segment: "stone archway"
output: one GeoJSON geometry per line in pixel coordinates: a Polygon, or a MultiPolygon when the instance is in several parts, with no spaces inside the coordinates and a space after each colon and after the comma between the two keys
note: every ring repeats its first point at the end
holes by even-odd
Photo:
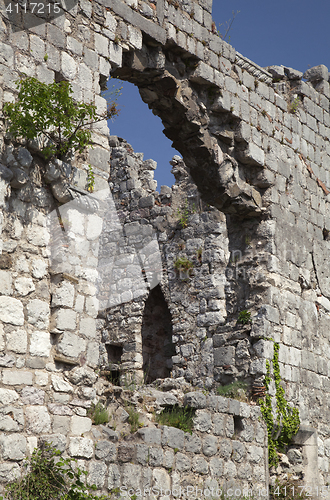
{"type": "Polygon", "coordinates": [[[141,50],[130,51],[123,54],[122,67],[112,70],[112,75],[135,84],[139,89],[142,98],[153,112],[160,117],[164,126],[164,134],[173,142],[172,146],[181,153],[193,179],[205,201],[225,213],[248,217],[261,215],[263,189],[269,187],[262,174],[263,162],[262,154],[258,158],[257,151],[250,151],[251,147],[241,134],[241,120],[222,96],[221,83],[213,81],[212,70],[193,56],[175,47],[156,47],[145,40],[141,50]]]}

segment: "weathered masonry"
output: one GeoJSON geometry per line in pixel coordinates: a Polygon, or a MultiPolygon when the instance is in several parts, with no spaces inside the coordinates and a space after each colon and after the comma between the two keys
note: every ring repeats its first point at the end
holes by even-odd
{"type": "Polygon", "coordinates": [[[172,164],[177,183],[157,189],[152,174],[157,165],[136,152],[123,140],[110,134],[105,120],[92,127],[93,148],[75,157],[46,164],[38,155],[37,144],[14,143],[6,134],[2,114],[0,124],[0,221],[1,243],[0,268],[0,480],[4,483],[20,474],[21,461],[41,441],[52,441],[58,448],[81,460],[92,481],[104,492],[118,487],[171,489],[186,485],[216,489],[266,487],[268,480],[266,432],[257,407],[213,395],[217,385],[245,379],[255,393],[262,387],[268,360],[273,359],[273,341],[280,343],[280,369],[288,400],[300,408],[301,428],[279,471],[290,471],[307,483],[321,486],[329,483],[330,431],[327,414],[330,403],[330,351],[329,347],[330,279],[328,266],[330,246],[329,188],[330,153],[329,72],[323,64],[304,73],[283,66],[258,67],[212,33],[212,1],[79,0],[46,19],[19,8],[8,10],[9,1],[0,1],[0,104],[17,99],[16,80],[25,73],[47,83],[64,80],[71,82],[76,100],[95,103],[100,114],[107,108],[101,93],[111,74],[136,84],[143,99],[162,120],[164,132],[184,158],[174,157],[172,164]],[[193,434],[155,425],[151,412],[180,403],[196,408],[193,434]],[[163,392],[144,385],[132,400],[143,416],[144,427],[129,440],[125,387],[142,382],[159,384],[163,392]],[[117,429],[92,426],[86,410],[99,399],[108,406],[117,429]],[[95,191],[87,193],[89,164],[95,175],[95,191]],[[236,322],[243,311],[250,311],[252,320],[244,325],[236,322]]]}

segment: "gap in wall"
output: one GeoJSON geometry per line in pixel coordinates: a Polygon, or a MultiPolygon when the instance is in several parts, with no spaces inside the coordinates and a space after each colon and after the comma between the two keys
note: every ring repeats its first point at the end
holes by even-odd
{"type": "Polygon", "coordinates": [[[170,187],[174,184],[175,179],[171,171],[172,166],[168,163],[174,155],[180,155],[175,149],[171,147],[171,142],[163,133],[163,126],[160,118],[155,116],[145,103],[141,99],[138,88],[134,84],[114,78],[110,78],[107,85],[109,90],[106,93],[111,101],[115,95],[110,93],[115,89],[122,87],[121,94],[117,99],[120,111],[119,116],[112,121],[108,120],[108,125],[110,130],[110,134],[119,136],[126,140],[133,148],[136,153],[144,153],[144,160],[151,159],[157,161],[157,169],[155,170],[154,177],[157,182],[157,191],[160,191],[161,185],[166,185],[170,187]]]}

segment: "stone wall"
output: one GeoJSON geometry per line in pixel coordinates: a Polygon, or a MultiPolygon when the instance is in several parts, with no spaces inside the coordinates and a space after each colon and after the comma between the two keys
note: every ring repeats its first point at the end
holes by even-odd
{"type": "MultiPolygon", "coordinates": [[[[23,387],[21,392],[17,386],[13,389],[1,389],[2,401],[11,406],[11,425],[1,437],[1,453],[4,460],[0,465],[1,481],[5,482],[19,475],[19,465],[23,459],[37,444],[37,436],[40,444],[45,441],[50,442],[63,452],[67,449],[70,456],[78,458],[78,466],[88,472],[88,482],[95,485],[105,494],[112,494],[114,498],[132,496],[152,498],[166,496],[188,498],[192,496],[199,497],[197,490],[213,490],[213,497],[220,497],[222,492],[245,490],[249,495],[267,489],[267,453],[265,427],[260,421],[260,412],[258,407],[216,396],[205,397],[202,393],[195,392],[186,394],[183,401],[186,407],[195,409],[193,430],[189,433],[173,427],[152,424],[148,418],[152,415],[142,410],[142,404],[136,407],[143,419],[142,428],[131,435],[127,402],[131,395],[128,391],[109,388],[107,394],[109,411],[113,414],[109,425],[92,426],[91,419],[86,416],[87,401],[75,399],[76,393],[85,390],[95,382],[95,376],[92,370],[79,367],[70,372],[68,381],[51,374],[53,388],[67,398],[65,404],[46,404],[48,389],[43,383],[40,387],[23,387]],[[26,422],[24,427],[22,412],[17,409],[18,404],[25,406],[26,422]],[[52,412],[49,419],[47,409],[52,412]]],[[[134,394],[147,405],[149,410],[178,402],[174,394],[164,393],[152,388],[143,388],[134,394]]]]}
{"type": "MultiPolygon", "coordinates": [[[[69,401],[63,374],[83,366],[118,373],[121,383],[141,380],[146,376],[147,356],[142,340],[146,299],[157,285],[169,312],[173,338],[167,343],[176,353],[159,361],[176,378],[182,377],[194,386],[213,391],[216,384],[244,378],[254,387],[262,386],[267,360],[273,357],[272,339],[280,343],[280,366],[288,400],[299,406],[302,424],[297,443],[303,450],[305,480],[324,486],[329,481],[330,431],[328,424],[330,353],[328,327],[330,297],[327,259],[329,251],[329,72],[322,64],[302,74],[290,68],[274,66],[263,69],[244,57],[213,33],[211,0],[158,2],[107,0],[91,3],[82,0],[48,22],[22,11],[6,14],[2,2],[0,26],[0,104],[16,99],[16,79],[24,73],[46,82],[69,80],[77,99],[95,103],[101,115],[107,103],[99,94],[111,73],[139,86],[141,97],[163,121],[164,132],[184,158],[172,160],[178,183],[172,188],[162,187],[158,194],[152,173],[156,164],[131,151],[127,144],[110,135],[105,119],[93,127],[94,148],[74,158],[47,165],[36,155],[36,144],[28,151],[20,143],[12,144],[1,121],[0,227],[2,235],[0,317],[2,384],[4,401],[2,427],[5,441],[13,434],[26,450],[21,431],[31,432],[30,447],[37,443],[33,435],[51,432],[52,407],[30,404],[30,395],[47,387],[45,403],[63,405],[69,401]],[[89,163],[96,177],[95,194],[86,192],[89,163]],[[251,311],[252,323],[241,328],[236,322],[242,310],[251,311]],[[178,258],[185,258],[193,263],[193,272],[174,269],[178,258]],[[30,428],[37,414],[45,429],[30,428]],[[180,222],[188,210],[187,227],[180,222]]],[[[2,445],[3,471],[12,470],[13,463],[2,445]]],[[[80,389],[79,399],[94,400],[93,388],[80,389]]]]}

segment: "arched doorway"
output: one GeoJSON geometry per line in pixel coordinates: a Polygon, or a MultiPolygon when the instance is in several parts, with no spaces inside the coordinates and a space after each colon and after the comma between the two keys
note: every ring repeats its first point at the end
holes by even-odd
{"type": "Polygon", "coordinates": [[[172,342],[172,318],[163,293],[159,285],[150,291],[150,293],[145,305],[142,324],[142,343],[143,367],[145,383],[150,383],[159,378],[165,378],[170,376],[172,365],[172,357],[175,353],[175,348],[172,342]]]}

